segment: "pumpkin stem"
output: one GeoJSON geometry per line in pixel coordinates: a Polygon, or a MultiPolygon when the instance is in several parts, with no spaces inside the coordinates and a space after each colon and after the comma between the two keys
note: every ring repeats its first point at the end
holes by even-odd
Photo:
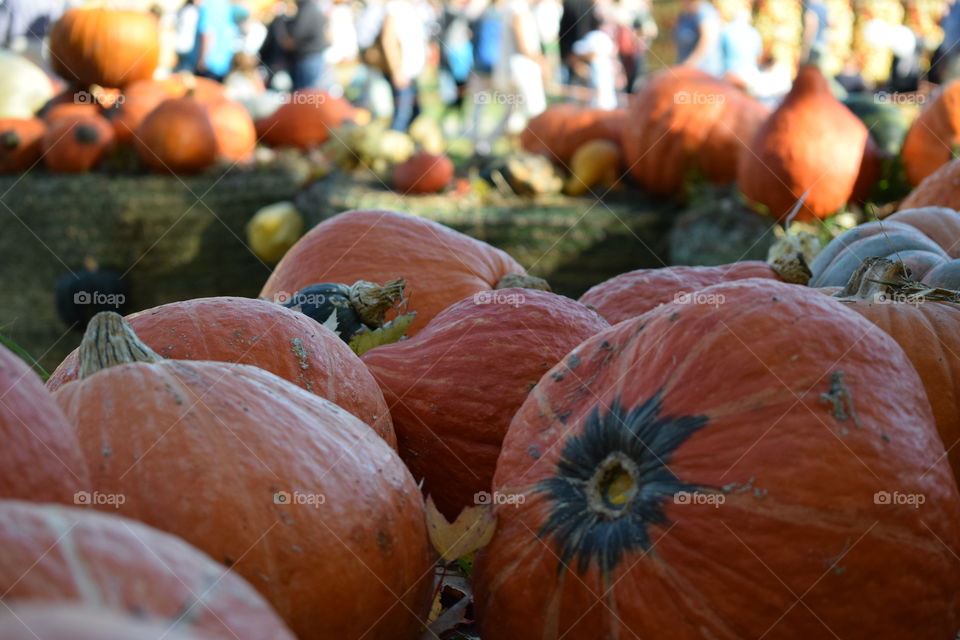
{"type": "Polygon", "coordinates": [[[845,287],[833,295],[840,298],[868,299],[881,302],[897,301],[906,302],[943,301],[960,302],[960,291],[931,287],[919,282],[913,281],[909,276],[909,271],[902,262],[880,257],[872,257],[864,260],[853,274],[845,287]]]}
{"type": "Polygon", "coordinates": [[[79,348],[79,358],[80,362],[79,377],[83,379],[99,371],[117,365],[138,362],[159,362],[164,359],[142,342],[135,334],[127,321],[116,312],[104,311],[95,315],[89,323],[79,348]]]}
{"type": "Polygon", "coordinates": [[[767,262],[770,266],[785,282],[803,285],[807,285],[812,276],[809,266],[822,248],[817,237],[811,233],[802,231],[797,233],[787,233],[773,244],[768,253],[767,262]]]}
{"type": "Polygon", "coordinates": [[[624,453],[616,451],[607,456],[599,465],[587,484],[586,493],[588,506],[591,510],[607,519],[616,519],[626,514],[626,508],[639,491],[639,482],[640,472],[636,463],[624,453]]]}
{"type": "Polygon", "coordinates": [[[382,286],[366,281],[358,281],[350,287],[349,298],[351,304],[363,323],[368,326],[376,328],[382,326],[386,315],[403,296],[405,288],[405,281],[402,277],[389,282],[382,286]]]}
{"type": "Polygon", "coordinates": [[[515,273],[511,273],[500,279],[496,285],[495,289],[519,288],[523,288],[547,291],[552,291],[551,287],[545,279],[525,274],[515,273]]]}

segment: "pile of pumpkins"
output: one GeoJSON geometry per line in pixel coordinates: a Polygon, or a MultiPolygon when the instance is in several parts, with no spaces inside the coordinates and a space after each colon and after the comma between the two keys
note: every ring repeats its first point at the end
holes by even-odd
{"type": "Polygon", "coordinates": [[[683,198],[690,178],[717,184],[734,183],[753,208],[783,221],[803,198],[796,220],[827,219],[851,202],[864,203],[880,179],[902,169],[909,186],[923,185],[908,198],[908,206],[960,206],[960,196],[954,187],[960,168],[953,160],[952,150],[960,141],[960,81],[950,82],[924,102],[924,96],[911,96],[924,107],[909,127],[896,108],[875,97],[872,105],[850,103],[863,119],[835,97],[826,78],[816,66],[802,66],[785,101],[772,111],[725,81],[681,65],[654,74],[625,110],[603,111],[570,104],[555,105],[531,121],[520,139],[525,150],[546,155],[570,172],[567,193],[601,195],[617,178],[629,177],[644,190],[665,198],[683,198]]]}
{"type": "Polygon", "coordinates": [[[633,271],[598,284],[577,300],[552,293],[504,252],[432,221],[387,210],[344,212],[311,229],[285,254],[256,299],[225,297],[185,300],[121,317],[107,312],[93,318],[80,345],[44,383],[22,362],[0,346],[0,427],[5,443],[0,474],[0,585],[11,613],[0,617],[6,637],[25,638],[34,624],[50,638],[106,637],[414,639],[423,635],[435,596],[436,552],[431,548],[424,495],[451,521],[465,508],[488,504],[497,524],[459,592],[471,592],[483,640],[525,637],[592,639],[602,636],[664,638],[779,637],[951,638],[960,627],[960,424],[957,411],[960,371],[960,293],[913,282],[877,239],[888,231],[895,251],[932,254],[910,264],[946,263],[960,256],[960,214],[948,208],[902,210],[884,224],[854,228],[811,259],[814,276],[844,287],[790,285],[766,262],[633,271]],[[404,339],[354,354],[343,338],[414,311],[404,339]],[[388,305],[376,292],[391,288],[388,305]]]}
{"type": "Polygon", "coordinates": [[[245,106],[228,98],[224,86],[213,80],[182,73],[155,80],[159,49],[157,20],[149,13],[98,8],[69,9],[53,27],[50,38],[51,61],[55,71],[68,83],[56,95],[54,87],[63,83],[48,76],[30,62],[10,52],[2,52],[0,59],[7,73],[3,86],[8,90],[0,107],[0,173],[25,172],[41,162],[53,172],[82,173],[100,166],[115,149],[134,148],[142,164],[155,171],[182,174],[199,173],[221,162],[231,164],[250,162],[259,140],[270,146],[306,148],[324,143],[332,129],[358,113],[348,102],[320,91],[297,92],[287,97],[277,111],[255,123],[245,106]]]}

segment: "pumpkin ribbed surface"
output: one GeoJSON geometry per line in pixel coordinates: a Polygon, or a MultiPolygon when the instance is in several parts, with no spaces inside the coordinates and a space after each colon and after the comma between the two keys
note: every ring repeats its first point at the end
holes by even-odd
{"type": "MultiPolygon", "coordinates": [[[[235,297],[212,297],[172,303],[131,314],[127,319],[139,338],[164,358],[179,360],[233,362],[257,366],[337,404],[370,426],[393,447],[396,443],[388,408],[372,375],[347,345],[331,331],[303,315],[269,302],[235,297]]],[[[47,389],[53,391],[76,379],[79,371],[79,355],[76,350],[66,357],[47,382],[47,389]]]]}
{"type": "Polygon", "coordinates": [[[580,302],[591,306],[612,324],[640,315],[661,304],[675,301],[680,296],[692,294],[706,287],[723,282],[752,278],[780,279],[774,270],[762,261],[745,261],[718,266],[673,266],[656,269],[642,269],[620,274],[591,288],[580,297],[580,302]]]}
{"type": "Polygon", "coordinates": [[[133,613],[164,624],[173,631],[208,633],[212,637],[229,637],[241,640],[292,640],[292,636],[274,612],[249,584],[182,540],[132,520],[89,510],[0,500],[0,581],[5,603],[78,604],[123,614],[133,613]]]}
{"type": "Polygon", "coordinates": [[[500,445],[511,418],[541,376],[577,344],[609,326],[599,315],[573,300],[547,292],[522,289],[505,289],[483,292],[454,304],[436,317],[414,338],[371,350],[362,357],[382,387],[397,430],[399,450],[416,479],[424,478],[424,492],[432,495],[439,509],[452,519],[463,507],[473,505],[475,493],[489,490],[500,445]]]}
{"type": "MultiPolygon", "coordinates": [[[[59,389],[54,395],[77,432],[97,491],[127,496],[116,512],[173,532],[249,580],[266,598],[300,639],[415,638],[429,603],[432,576],[422,499],[415,483],[397,455],[375,432],[343,409],[268,372],[248,365],[174,360],[111,365],[59,389]]],[[[96,351],[105,357],[118,352],[114,346],[96,351]]],[[[94,318],[87,335],[97,336],[94,318]]]]}
{"type": "Polygon", "coordinates": [[[19,357],[0,344],[0,434],[3,444],[0,448],[0,498],[13,498],[43,502],[71,503],[75,491],[89,482],[85,463],[79,451],[79,446],[70,424],[40,379],[19,357]]]}
{"type": "Polygon", "coordinates": [[[287,252],[266,283],[259,296],[272,300],[281,295],[288,296],[312,284],[331,282],[351,284],[359,280],[370,281],[382,285],[401,276],[406,280],[407,310],[418,312],[408,334],[413,335],[442,310],[454,303],[475,293],[491,289],[505,276],[512,273],[524,273],[523,268],[503,251],[437,223],[401,213],[381,210],[361,210],[342,213],[314,227],[287,252]]]}
{"type": "Polygon", "coordinates": [[[821,637],[950,638],[960,625],[960,579],[953,550],[960,544],[960,502],[921,382],[902,349],[889,336],[837,301],[809,288],[766,280],[749,279],[705,288],[721,305],[666,305],[589,338],[542,378],[513,419],[497,465],[493,490],[525,500],[495,507],[498,531],[477,559],[475,587],[483,640],[527,637],[576,640],[635,637],[680,639],[774,637],[787,640],[821,637]]]}

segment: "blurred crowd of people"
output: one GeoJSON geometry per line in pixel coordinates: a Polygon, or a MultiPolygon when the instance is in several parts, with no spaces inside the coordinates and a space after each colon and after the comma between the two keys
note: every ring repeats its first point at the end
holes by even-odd
{"type": "MultiPolygon", "coordinates": [[[[318,88],[360,101],[377,116],[392,117],[392,128],[405,131],[419,112],[425,68],[438,68],[438,90],[449,113],[457,115],[465,129],[477,130],[485,104],[500,104],[505,130],[516,130],[547,107],[547,95],[565,94],[607,110],[623,105],[629,93],[643,84],[655,38],[671,37],[676,58],[652,60],[658,68],[674,62],[692,66],[735,83],[762,99],[774,102],[789,90],[796,64],[784,65],[770,54],[754,24],[751,0],[676,0],[669,32],[661,33],[648,0],[183,0],[156,0],[153,10],[173,34],[175,56],[170,71],[189,71],[225,82],[234,98],[265,109],[290,90],[318,88]]],[[[923,71],[937,82],[960,74],[960,0],[950,0],[942,17],[943,41],[929,61],[922,59],[929,46],[904,26],[876,32],[875,36],[894,52],[889,86],[898,91],[914,91],[923,71]]],[[[0,46],[30,50],[70,0],[0,0],[0,46]]],[[[802,59],[816,61],[826,53],[832,20],[828,1],[802,1],[802,59]]],[[[850,91],[870,89],[859,75],[856,60],[849,60],[835,80],[850,91]]]]}

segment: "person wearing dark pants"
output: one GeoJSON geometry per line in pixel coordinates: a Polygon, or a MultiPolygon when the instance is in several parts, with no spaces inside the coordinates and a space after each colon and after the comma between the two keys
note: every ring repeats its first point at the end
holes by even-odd
{"type": "Polygon", "coordinates": [[[386,13],[380,36],[387,68],[387,78],[391,85],[394,99],[394,114],[391,129],[405,132],[419,113],[419,104],[416,80],[426,64],[426,28],[420,15],[409,0],[391,0],[385,7],[386,13]]]}
{"type": "Polygon", "coordinates": [[[326,18],[317,0],[298,0],[296,14],[291,18],[283,22],[278,29],[280,40],[284,49],[290,52],[293,62],[293,71],[292,76],[295,90],[320,87],[326,72],[326,67],[323,57],[323,52],[326,45],[326,18]]]}

